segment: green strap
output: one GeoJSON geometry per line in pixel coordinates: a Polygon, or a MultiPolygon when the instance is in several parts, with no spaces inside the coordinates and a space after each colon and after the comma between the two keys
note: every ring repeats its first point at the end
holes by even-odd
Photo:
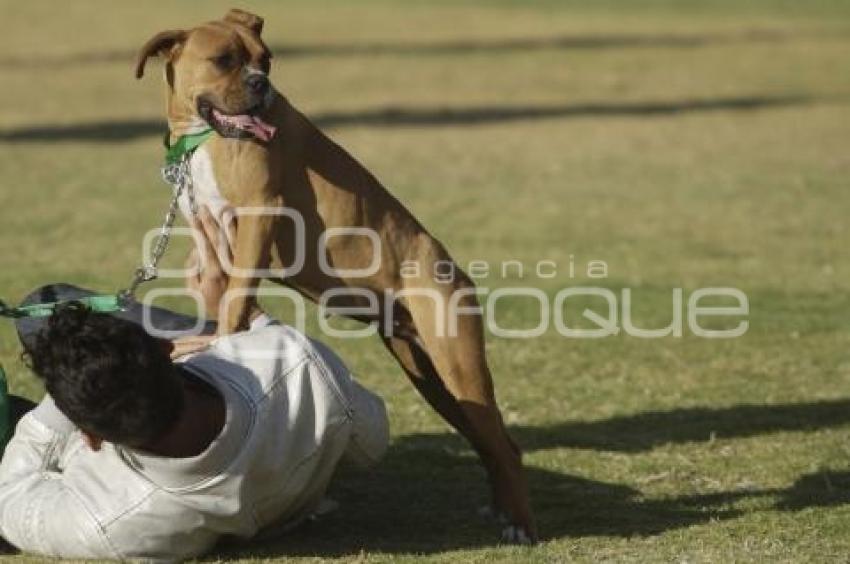
{"type": "Polygon", "coordinates": [[[124,306],[124,301],[120,295],[95,295],[61,302],[43,303],[13,308],[0,301],[0,316],[15,318],[39,318],[48,317],[52,315],[57,305],[72,302],[78,302],[95,312],[102,313],[110,313],[122,310],[124,306]]]}
{"type": "Polygon", "coordinates": [[[181,136],[173,145],[168,146],[166,136],[166,164],[170,165],[176,163],[186,154],[191,152],[213,135],[214,131],[211,127],[200,132],[181,136]]]}

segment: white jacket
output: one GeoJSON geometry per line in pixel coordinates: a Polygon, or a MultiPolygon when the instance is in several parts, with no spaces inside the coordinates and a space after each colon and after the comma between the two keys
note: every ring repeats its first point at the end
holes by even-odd
{"type": "Polygon", "coordinates": [[[226,421],[221,433],[203,454],[189,458],[162,458],[106,443],[98,453],[89,449],[71,423],[56,408],[49,396],[21,420],[0,464],[0,535],[21,550],[52,556],[129,559],[178,560],[207,552],[223,534],[244,538],[277,533],[314,512],[342,455],[364,467],[380,459],[388,444],[388,426],[383,401],[357,384],[339,359],[329,349],[283,325],[267,325],[216,340],[209,350],[185,359],[184,366],[219,390],[226,402],[226,421]]]}

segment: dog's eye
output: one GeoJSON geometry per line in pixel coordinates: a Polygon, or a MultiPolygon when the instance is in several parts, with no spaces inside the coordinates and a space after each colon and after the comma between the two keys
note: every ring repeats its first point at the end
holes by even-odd
{"type": "Polygon", "coordinates": [[[230,53],[225,53],[211,59],[212,61],[220,70],[225,71],[230,70],[233,66],[235,60],[234,56],[230,53]]]}

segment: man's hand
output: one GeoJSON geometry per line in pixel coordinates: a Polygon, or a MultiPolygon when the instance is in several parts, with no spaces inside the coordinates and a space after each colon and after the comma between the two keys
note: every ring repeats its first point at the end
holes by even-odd
{"type": "Polygon", "coordinates": [[[175,360],[183,356],[207,349],[217,337],[217,335],[200,335],[196,336],[181,337],[173,340],[172,343],[173,346],[170,352],[171,359],[175,360]]]}
{"type": "Polygon", "coordinates": [[[227,228],[229,233],[224,232],[205,205],[199,211],[198,217],[194,218],[192,225],[196,247],[190,254],[186,263],[188,273],[186,283],[189,290],[199,293],[203,299],[207,319],[217,319],[220,310],[221,300],[228,287],[229,277],[222,265],[226,260],[228,264],[233,264],[233,252],[231,241],[235,241],[236,231],[235,221],[227,228]]]}
{"type": "MultiPolygon", "coordinates": [[[[188,289],[201,295],[203,300],[206,319],[217,319],[220,308],[221,301],[228,287],[229,277],[222,265],[224,256],[232,265],[233,253],[230,241],[235,241],[236,229],[235,219],[228,228],[229,237],[215,220],[207,207],[203,206],[192,222],[193,235],[196,245],[187,259],[185,266],[187,273],[186,285],[188,289]]],[[[174,359],[208,348],[212,341],[216,339],[216,335],[200,335],[180,338],[173,340],[173,348],[170,355],[174,359]]]]}

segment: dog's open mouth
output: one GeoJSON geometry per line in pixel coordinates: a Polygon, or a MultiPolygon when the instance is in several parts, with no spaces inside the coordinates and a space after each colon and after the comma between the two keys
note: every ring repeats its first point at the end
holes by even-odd
{"type": "Polygon", "coordinates": [[[252,137],[264,142],[270,141],[275,136],[276,128],[264,121],[255,113],[259,111],[259,106],[252,108],[241,114],[227,114],[217,109],[208,100],[198,99],[198,114],[214,129],[224,137],[241,139],[252,137]]]}

